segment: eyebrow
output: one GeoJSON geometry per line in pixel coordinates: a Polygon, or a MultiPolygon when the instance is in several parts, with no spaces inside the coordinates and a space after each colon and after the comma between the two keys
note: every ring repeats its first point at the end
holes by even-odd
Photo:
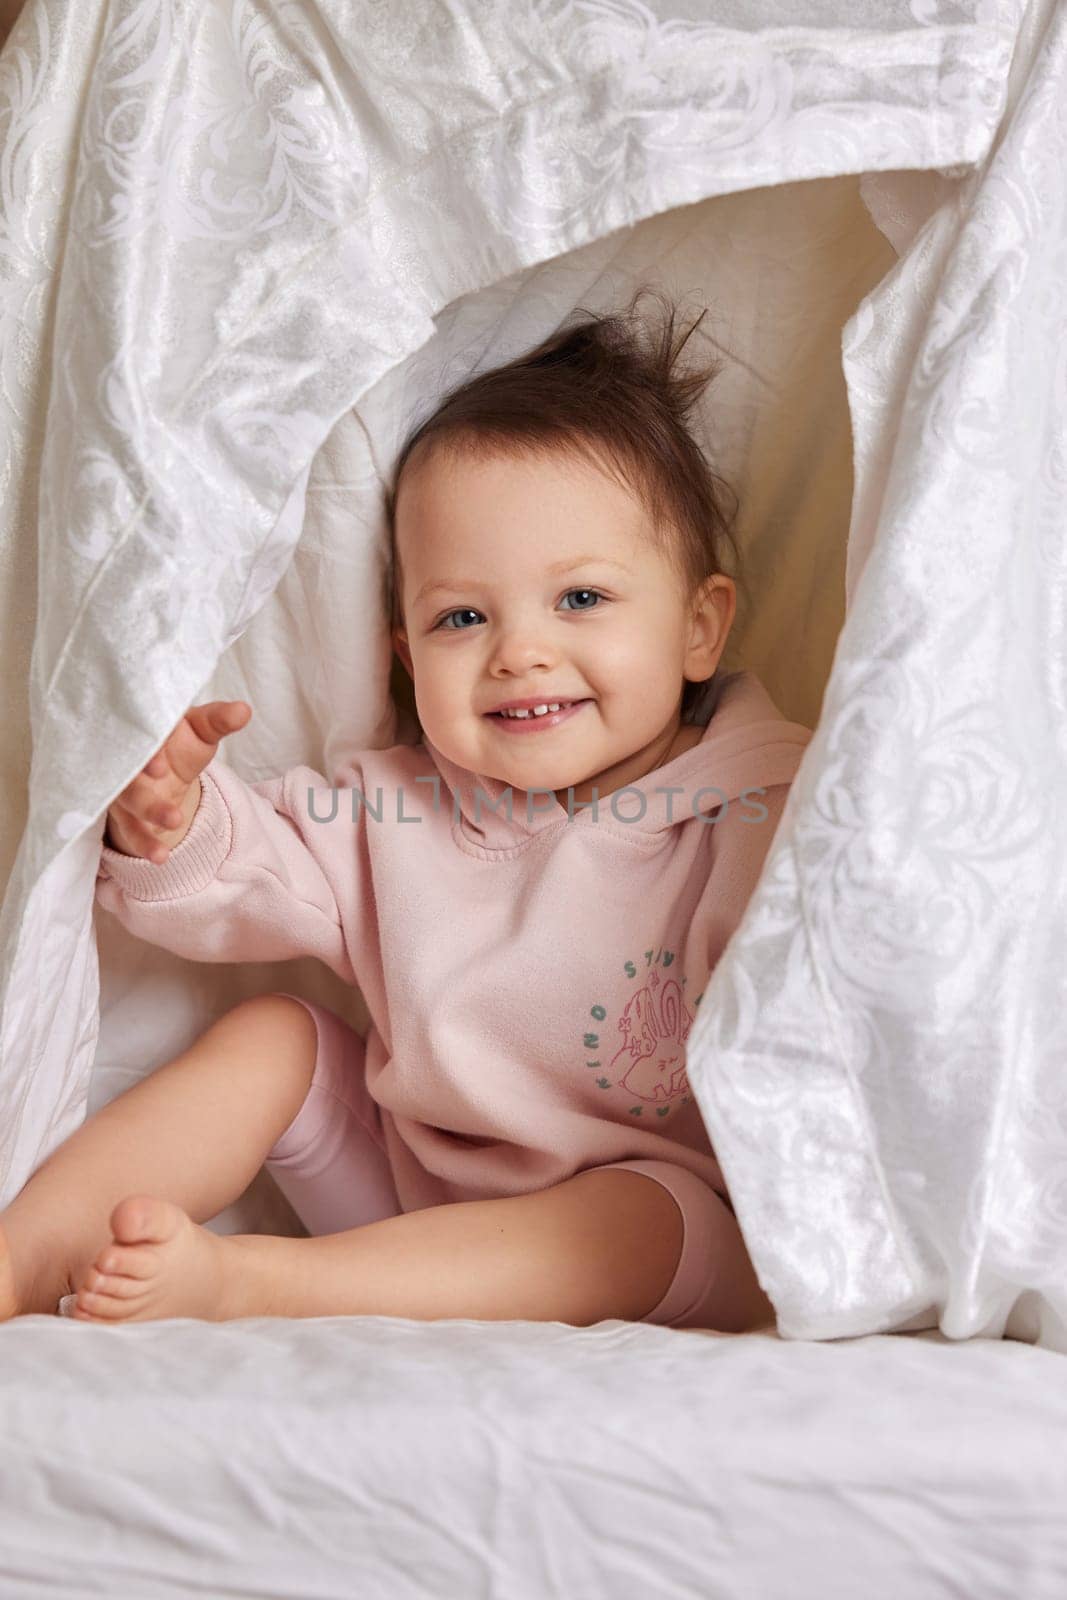
{"type": "MultiPolygon", "coordinates": [[[[632,574],[632,569],[622,562],[605,556],[585,555],[552,564],[545,570],[554,575],[562,575],[587,565],[605,565],[614,567],[627,574],[632,574]]],[[[423,585],[414,598],[412,605],[417,604],[426,596],[436,591],[463,590],[477,590],[485,586],[478,580],[436,580],[423,585]]]]}

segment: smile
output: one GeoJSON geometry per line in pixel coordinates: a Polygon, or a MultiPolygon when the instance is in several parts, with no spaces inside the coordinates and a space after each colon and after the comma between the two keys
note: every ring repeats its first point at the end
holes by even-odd
{"type": "Polygon", "coordinates": [[[490,713],[486,716],[503,731],[514,734],[525,734],[558,726],[578,712],[588,701],[584,699],[568,703],[548,702],[544,709],[536,707],[524,712],[500,712],[490,713]]]}

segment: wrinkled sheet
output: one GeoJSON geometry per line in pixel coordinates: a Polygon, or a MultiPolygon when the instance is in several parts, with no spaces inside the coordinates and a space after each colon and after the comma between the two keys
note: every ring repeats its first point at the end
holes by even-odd
{"type": "MultiPolygon", "coordinates": [[[[248,779],[412,735],[394,698],[380,601],[382,477],[414,414],[470,370],[511,357],[582,304],[615,304],[644,275],[713,297],[713,336],[734,362],[700,421],[709,451],[740,494],[755,601],[736,644],[792,717],[820,722],[764,878],[702,1002],[688,1067],[783,1337],[726,1338],[629,1324],[421,1323],[385,1318],[100,1327],[36,1317],[0,1327],[0,1589],[8,1595],[172,1595],[634,1594],[790,1594],[1057,1599],[1065,1592],[1063,1394],[1059,1353],[999,1338],[1014,1312],[1019,1335],[1064,1348],[1064,912],[1062,538],[1064,7],[958,0],[809,6],[618,0],[414,4],[30,0],[0,60],[0,363],[4,379],[0,592],[7,697],[0,939],[0,1205],[94,1106],[169,1057],[243,994],[293,986],[359,1022],[359,1000],[318,969],[199,968],[132,941],[92,910],[103,813],[194,699],[246,697],[257,713],[230,756],[248,779]],[[879,1332],[917,1317],[972,1342],[879,1332]]],[[[258,1183],[213,1227],[298,1232],[271,1186],[258,1183]]]]}
{"type": "Polygon", "coordinates": [[[840,1336],[935,1320],[951,1338],[1011,1333],[1067,1352],[1067,1236],[1062,1198],[1067,1161],[1067,988],[1067,808],[1067,518],[1065,514],[1067,311],[1062,294],[1067,250],[1067,5],[1031,6],[1017,40],[1007,106],[988,158],[968,175],[846,327],[842,350],[856,440],[856,486],[848,558],[849,603],[816,731],[746,918],[708,986],[689,1044],[689,1072],[761,1277],[786,1336],[840,1336]]]}
{"type": "Polygon", "coordinates": [[[723,1596],[833,1600],[1061,1599],[1067,1588],[1067,1397],[1059,1354],[1009,1340],[950,1345],[939,1334],[879,1336],[825,1344],[756,1335],[733,1338],[611,1321],[586,1330],[555,1323],[418,1322],[388,1318],[145,1324],[116,1330],[38,1317],[0,1328],[0,1589],[6,1600],[81,1600],[90,1595],[160,1600],[192,1593],[258,1600],[397,1600],[490,1595],[516,1600],[723,1596]]]}

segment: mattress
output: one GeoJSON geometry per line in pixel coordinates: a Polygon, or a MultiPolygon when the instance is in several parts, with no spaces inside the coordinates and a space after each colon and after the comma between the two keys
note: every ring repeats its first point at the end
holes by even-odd
{"type": "Polygon", "coordinates": [[[263,1600],[701,1600],[1060,1600],[1067,1591],[1067,1393],[1060,1354],[1011,1340],[952,1342],[936,1331],[821,1342],[781,1340],[769,1332],[733,1337],[608,1320],[588,1329],[541,1322],[414,1321],[394,1318],[257,1319],[214,1325],[185,1320],[112,1329],[34,1316],[0,1330],[0,1592],[6,1600],[203,1597],[263,1600]]]}
{"type": "MultiPolygon", "coordinates": [[[[250,782],[305,761],[335,772],[351,750],[412,735],[393,697],[380,597],[382,480],[415,412],[474,369],[511,358],[581,305],[614,305],[641,278],[706,297],[728,372],[697,428],[745,508],[740,532],[754,600],[728,664],[758,670],[788,715],[819,727],[766,873],[703,1001],[687,1066],[779,1330],[735,1338],[648,1326],[331,1318],[101,1327],[36,1316],[0,1327],[0,1600],[29,1596],[571,1597],[720,1596],[751,1600],[1061,1600],[1067,1589],[1062,1073],[1066,942],[1063,696],[1063,190],[1067,7],[1058,0],[872,0],[863,7],[699,0],[396,0],[212,0],[30,0],[0,60],[5,209],[0,341],[5,397],[0,515],[0,660],[8,683],[0,816],[0,1205],[96,1106],[173,1055],[245,994],[294,988],[364,1026],[362,1000],[312,963],[222,969],[178,961],[93,914],[103,814],[191,702],[248,698],[258,714],[228,754],[250,782]]],[[[219,1231],[300,1231],[264,1175],[211,1225],[219,1231]]]]}

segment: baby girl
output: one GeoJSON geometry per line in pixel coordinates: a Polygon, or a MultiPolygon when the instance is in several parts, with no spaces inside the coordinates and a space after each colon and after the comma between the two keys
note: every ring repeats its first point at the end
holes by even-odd
{"type": "Polygon", "coordinates": [[[0,1218],[0,1316],[57,1310],[86,1321],[369,1314],[415,1318],[540,1319],[586,1326],[611,1318],[737,1332],[772,1323],[685,1069],[687,1040],[707,982],[754,889],[810,731],[784,719],[754,674],[718,670],[736,610],[736,583],[721,569],[732,529],[686,417],[713,372],[681,371],[674,309],[656,327],[635,315],[636,297],[626,312],[574,322],[510,365],[478,375],[448,397],[405,443],[387,500],[393,641],[413,684],[422,740],[358,753],[332,781],[305,765],[263,783],[243,783],[217,749],[252,713],[242,701],[194,706],[108,811],[96,896],[134,934],[195,961],[272,961],[314,955],[363,995],[372,1021],[365,1040],[334,1012],[291,993],[267,993],[233,1006],[183,1052],[104,1106],[49,1156],[0,1218]],[[217,1235],[202,1225],[238,1197],[265,1163],[310,1236],[217,1235]]]}

